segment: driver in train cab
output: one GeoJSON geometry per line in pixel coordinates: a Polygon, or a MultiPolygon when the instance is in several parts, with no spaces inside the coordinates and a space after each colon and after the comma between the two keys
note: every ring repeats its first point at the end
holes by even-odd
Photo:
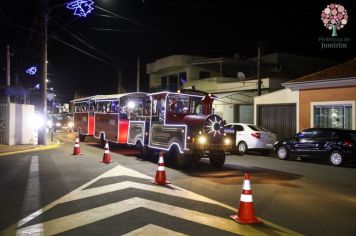
{"type": "Polygon", "coordinates": [[[170,111],[175,112],[177,107],[177,99],[176,98],[172,98],[172,102],[170,106],[170,111]]]}

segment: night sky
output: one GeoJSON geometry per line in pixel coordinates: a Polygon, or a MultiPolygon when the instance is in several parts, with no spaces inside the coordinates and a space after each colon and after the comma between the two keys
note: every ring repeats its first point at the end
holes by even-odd
{"type": "MultiPolygon", "coordinates": [[[[70,10],[61,5],[68,1],[49,0],[50,9],[48,52],[48,75],[50,82],[47,87],[54,87],[60,100],[65,101],[72,99],[76,90],[85,95],[116,93],[118,69],[122,69],[123,76],[122,86],[128,91],[134,91],[136,87],[136,67],[137,57],[140,56],[143,71],[141,85],[147,92],[148,78],[145,74],[145,65],[161,57],[177,54],[187,54],[214,57],[232,57],[237,53],[242,58],[255,56],[257,45],[262,45],[262,54],[278,52],[334,59],[341,62],[355,57],[355,0],[338,1],[337,3],[344,5],[349,15],[347,26],[338,32],[339,37],[347,37],[351,39],[347,49],[320,49],[319,37],[330,37],[332,32],[325,28],[320,18],[321,12],[331,1],[269,1],[205,0],[94,0],[96,6],[93,12],[85,18],[74,17],[70,10]]],[[[6,45],[10,45],[12,54],[12,82],[18,77],[18,83],[26,87],[34,86],[39,80],[38,76],[31,77],[23,72],[31,65],[40,65],[41,1],[9,0],[0,0],[0,18],[1,32],[0,37],[1,67],[0,84],[5,84],[6,52],[6,45]]]]}

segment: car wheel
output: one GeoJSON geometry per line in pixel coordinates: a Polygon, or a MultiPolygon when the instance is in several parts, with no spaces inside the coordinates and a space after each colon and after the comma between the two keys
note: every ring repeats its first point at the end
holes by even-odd
{"type": "Polygon", "coordinates": [[[337,150],[333,151],[329,154],[329,161],[331,165],[338,167],[343,165],[344,159],[344,155],[341,151],[337,150]]]}
{"type": "Polygon", "coordinates": [[[238,151],[238,152],[240,155],[244,155],[246,153],[247,149],[247,145],[244,141],[240,141],[242,142],[239,142],[237,147],[238,151]]]}
{"type": "Polygon", "coordinates": [[[283,160],[287,160],[289,156],[288,149],[284,146],[282,146],[278,148],[277,151],[277,155],[279,159],[283,160]]]}

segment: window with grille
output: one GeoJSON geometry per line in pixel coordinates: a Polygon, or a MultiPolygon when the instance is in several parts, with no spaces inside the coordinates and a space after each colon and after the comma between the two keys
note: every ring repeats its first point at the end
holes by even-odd
{"type": "Polygon", "coordinates": [[[352,129],[352,105],[350,104],[340,104],[336,105],[315,105],[314,108],[314,127],[331,128],[332,128],[352,129]]]}

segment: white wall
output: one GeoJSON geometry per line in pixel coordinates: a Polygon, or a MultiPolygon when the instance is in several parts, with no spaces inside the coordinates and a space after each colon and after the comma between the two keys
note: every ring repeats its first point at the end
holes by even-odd
{"type": "Polygon", "coordinates": [[[289,89],[283,89],[277,91],[266,94],[260,96],[254,97],[254,122],[256,125],[257,121],[257,105],[270,104],[286,104],[295,103],[296,105],[296,130],[299,130],[299,91],[293,91],[289,89]]]}
{"type": "MultiPolygon", "coordinates": [[[[238,92],[234,92],[226,93],[213,94],[218,98],[214,101],[213,105],[215,113],[223,117],[223,118],[227,123],[236,122],[236,120],[234,116],[235,110],[235,105],[251,105],[253,104],[253,100],[252,98],[257,94],[254,92],[249,92],[242,91],[238,92]]],[[[249,123],[253,123],[252,119],[249,123]]]]}
{"type": "Polygon", "coordinates": [[[36,133],[33,128],[33,124],[29,124],[29,119],[35,112],[35,107],[32,105],[10,103],[9,116],[9,132],[8,145],[25,144],[37,144],[36,133]]]}
{"type": "Polygon", "coordinates": [[[214,111],[214,113],[220,116],[228,123],[229,123],[233,122],[234,114],[234,105],[232,104],[225,104],[218,101],[214,101],[213,105],[214,111]]]}

